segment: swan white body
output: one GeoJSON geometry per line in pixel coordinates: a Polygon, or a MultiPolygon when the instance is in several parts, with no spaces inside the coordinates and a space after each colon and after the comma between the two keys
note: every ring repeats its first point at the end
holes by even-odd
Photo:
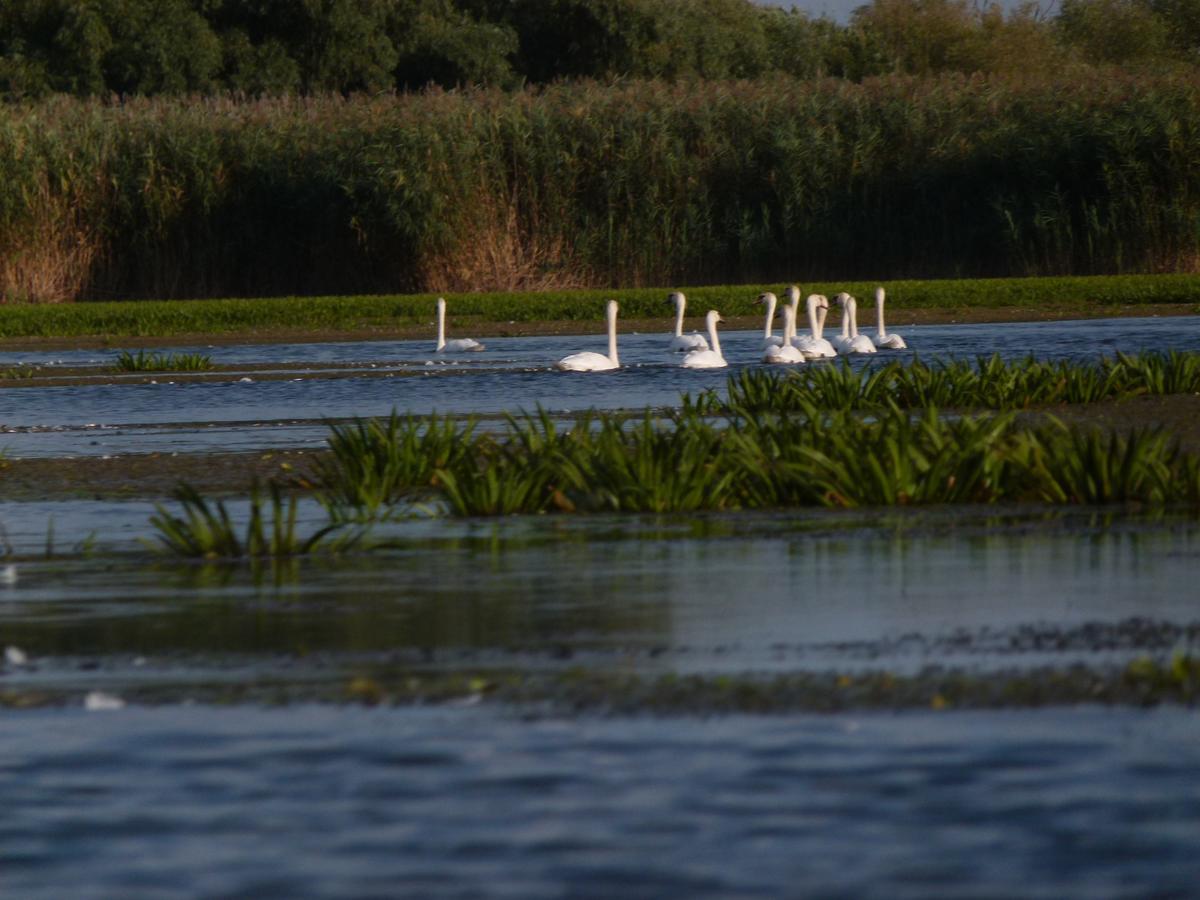
{"type": "Polygon", "coordinates": [[[795,321],[796,309],[794,305],[784,305],[783,310],[785,321],[782,345],[767,347],[762,360],[767,363],[778,364],[796,364],[805,362],[804,354],[792,344],[795,333],[795,321]]]}
{"type": "Polygon", "coordinates": [[[837,295],[837,301],[843,310],[841,334],[833,339],[832,343],[839,355],[863,354],[876,352],[876,348],[867,336],[858,333],[856,321],[856,300],[845,291],[837,295]]]}
{"type": "Polygon", "coordinates": [[[806,359],[815,359],[836,357],[837,352],[831,343],[823,337],[824,320],[829,304],[825,296],[818,294],[810,294],[806,301],[806,308],[810,334],[795,337],[792,342],[803,354],[806,359]]]}
{"type": "Polygon", "coordinates": [[[676,307],[676,319],[674,332],[669,346],[672,351],[683,352],[695,350],[706,350],[710,348],[704,336],[697,333],[683,334],[683,324],[686,305],[686,296],[680,292],[673,292],[668,297],[668,302],[674,303],[676,307]]]}
{"type": "Polygon", "coordinates": [[[778,302],[777,296],[771,292],[764,292],[758,298],[759,302],[766,304],[767,308],[762,345],[764,349],[770,346],[776,346],[782,344],[782,338],[772,334],[774,318],[778,302]]]}
{"type": "Polygon", "coordinates": [[[884,318],[885,290],[880,286],[875,289],[875,301],[877,321],[877,333],[872,339],[875,346],[880,349],[907,349],[907,344],[900,335],[886,332],[884,318]]]}
{"type": "Polygon", "coordinates": [[[436,352],[475,352],[485,350],[484,345],[473,339],[468,338],[446,341],[445,334],[446,301],[442,298],[438,298],[436,306],[437,310],[437,341],[436,352]]]}
{"type": "Polygon", "coordinates": [[[688,368],[721,368],[726,367],[727,363],[722,354],[717,331],[717,323],[722,321],[719,313],[715,310],[710,310],[706,315],[706,323],[711,349],[693,351],[686,354],[683,359],[681,365],[688,368]]]}
{"type": "Polygon", "coordinates": [[[616,328],[618,308],[617,300],[609,300],[606,309],[608,332],[608,351],[607,355],[591,351],[585,351],[569,355],[561,359],[555,364],[558,369],[565,371],[590,372],[614,370],[620,367],[617,346],[616,328]]]}

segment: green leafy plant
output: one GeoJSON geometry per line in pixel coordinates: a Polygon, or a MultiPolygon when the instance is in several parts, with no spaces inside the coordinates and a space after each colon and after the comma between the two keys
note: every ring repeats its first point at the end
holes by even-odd
{"type": "Polygon", "coordinates": [[[243,538],[239,534],[223,500],[208,501],[189,485],[180,485],[173,496],[182,506],[182,515],[174,515],[159,504],[150,522],[158,531],[156,550],[166,555],[184,558],[227,561],[250,560],[272,560],[303,556],[319,552],[334,553],[348,549],[362,540],[364,532],[360,530],[338,535],[341,524],[329,523],[305,537],[298,534],[296,525],[297,501],[295,496],[285,498],[281,486],[271,481],[265,499],[256,484],[250,495],[250,513],[243,538]]]}

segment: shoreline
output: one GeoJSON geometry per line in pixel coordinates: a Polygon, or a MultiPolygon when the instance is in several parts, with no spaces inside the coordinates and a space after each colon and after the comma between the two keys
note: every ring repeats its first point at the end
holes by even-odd
{"type": "MultiPolygon", "coordinates": [[[[437,328],[432,318],[428,324],[348,329],[269,328],[232,332],[184,332],[155,335],[97,335],[0,338],[0,352],[19,352],[23,350],[50,350],[163,347],[205,344],[219,346],[277,343],[307,343],[433,339],[437,328]]],[[[1148,304],[1039,306],[1035,307],[988,307],[888,308],[889,326],[898,330],[911,326],[957,324],[990,324],[1128,318],[1174,317],[1200,315],[1200,303],[1148,304]]],[[[464,314],[455,316],[459,330],[480,338],[591,334],[601,328],[602,320],[550,320],[534,322],[492,321],[464,314]]],[[[620,320],[619,331],[627,333],[669,332],[671,326],[668,316],[653,319],[635,318],[620,320]]],[[[726,316],[726,330],[750,330],[762,326],[762,316],[726,316]]],[[[700,330],[703,326],[703,316],[689,316],[685,321],[685,330],[700,330]]]]}

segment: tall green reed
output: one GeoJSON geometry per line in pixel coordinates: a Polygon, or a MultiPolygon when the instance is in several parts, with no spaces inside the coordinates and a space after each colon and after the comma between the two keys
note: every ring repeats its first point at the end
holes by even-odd
{"type": "Polygon", "coordinates": [[[904,270],[936,276],[1195,271],[1200,255],[1200,75],[1137,75],[1116,72],[1094,78],[882,78],[859,83],[774,77],[742,82],[563,84],[511,94],[482,90],[355,99],[205,100],[56,101],[0,109],[0,293],[9,298],[250,296],[432,290],[516,290],[592,286],[877,277],[904,270]]]}

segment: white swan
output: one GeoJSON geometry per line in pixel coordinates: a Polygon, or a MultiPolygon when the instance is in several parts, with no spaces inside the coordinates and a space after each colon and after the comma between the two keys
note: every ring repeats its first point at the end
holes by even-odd
{"type": "Polygon", "coordinates": [[[796,364],[805,362],[804,354],[792,344],[795,334],[795,322],[796,310],[793,305],[784,305],[783,310],[785,321],[783,335],[783,343],[779,346],[768,346],[764,352],[763,361],[767,363],[780,364],[796,364]]]}
{"type": "Polygon", "coordinates": [[[706,316],[706,323],[711,350],[695,350],[685,355],[681,363],[683,367],[694,368],[719,368],[726,367],[727,363],[722,354],[717,331],[717,323],[723,321],[719,314],[716,310],[709,310],[706,316]]]}
{"type": "Polygon", "coordinates": [[[782,344],[782,338],[772,335],[774,317],[778,301],[777,296],[771,292],[764,292],[758,296],[758,302],[767,306],[762,345],[763,348],[782,344]]]}
{"type": "Polygon", "coordinates": [[[436,305],[437,311],[437,341],[436,352],[460,352],[481,351],[485,349],[484,345],[471,338],[457,339],[446,341],[445,336],[446,301],[442,298],[438,298],[436,305]]]}
{"type": "Polygon", "coordinates": [[[673,292],[668,295],[667,301],[676,305],[676,319],[674,333],[670,343],[670,350],[680,352],[696,350],[707,350],[709,346],[707,341],[703,335],[697,333],[683,334],[683,324],[686,305],[686,296],[681,292],[673,292]]]}
{"type": "Polygon", "coordinates": [[[872,339],[875,346],[881,349],[908,349],[905,341],[900,335],[886,332],[884,321],[884,314],[885,292],[883,286],[878,286],[875,290],[875,301],[877,320],[877,333],[872,339]]]}
{"type": "Polygon", "coordinates": [[[856,299],[844,291],[837,295],[836,300],[843,310],[841,334],[833,339],[832,343],[839,355],[863,354],[876,352],[876,348],[869,338],[858,333],[856,321],[856,299]]]}
{"type": "Polygon", "coordinates": [[[823,337],[824,320],[829,306],[828,300],[824,295],[810,294],[806,300],[806,304],[809,334],[795,337],[792,342],[804,355],[806,359],[832,358],[836,356],[837,352],[831,343],[823,337]]]}
{"type": "Polygon", "coordinates": [[[608,332],[608,351],[607,355],[591,351],[584,351],[566,356],[556,363],[556,368],[565,371],[587,372],[612,370],[620,367],[617,349],[617,335],[616,328],[618,309],[617,301],[609,300],[606,309],[608,332]]]}

